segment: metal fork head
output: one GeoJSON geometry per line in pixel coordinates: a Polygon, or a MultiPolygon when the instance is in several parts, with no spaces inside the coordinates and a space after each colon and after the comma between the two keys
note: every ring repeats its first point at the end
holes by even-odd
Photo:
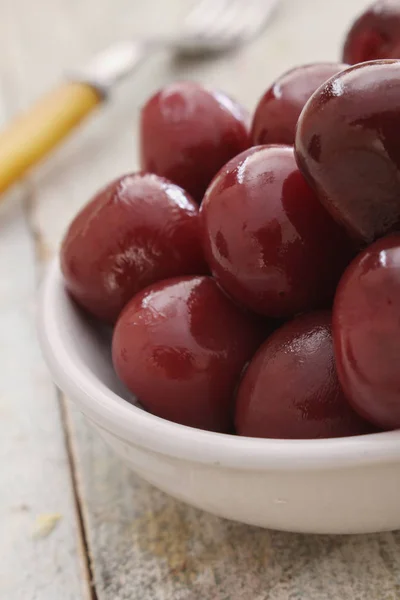
{"type": "Polygon", "coordinates": [[[189,54],[193,55],[226,51],[241,46],[261,33],[268,21],[279,0],[197,0],[182,24],[182,29],[180,39],[175,38],[175,46],[180,54],[189,54]]]}
{"type": "Polygon", "coordinates": [[[129,75],[151,50],[166,48],[181,56],[189,55],[197,57],[229,50],[240,46],[249,41],[262,31],[279,0],[197,0],[182,24],[181,30],[171,37],[157,36],[153,38],[146,35],[145,39],[128,40],[116,43],[106,50],[95,56],[88,64],[71,74],[71,79],[88,83],[98,91],[103,97],[107,97],[114,85],[129,75]]]}

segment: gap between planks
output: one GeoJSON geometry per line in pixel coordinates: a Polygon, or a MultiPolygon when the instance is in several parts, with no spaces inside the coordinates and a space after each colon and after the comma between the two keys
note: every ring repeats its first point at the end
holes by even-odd
{"type": "Polygon", "coordinates": [[[59,404],[61,421],[64,434],[64,438],[69,464],[76,512],[80,534],[79,541],[85,572],[85,578],[88,584],[89,596],[90,600],[98,600],[95,584],[94,573],[92,567],[90,551],[87,533],[83,511],[83,501],[81,487],[79,483],[72,434],[71,423],[66,402],[66,398],[61,391],[57,389],[57,396],[59,404]]]}
{"type": "MultiPolygon", "coordinates": [[[[72,487],[74,506],[78,528],[78,545],[82,561],[84,581],[86,583],[85,590],[88,600],[98,600],[95,584],[94,573],[92,567],[87,531],[83,510],[83,499],[77,471],[77,462],[74,448],[71,422],[64,394],[55,386],[60,416],[60,420],[63,433],[72,487]]],[[[50,256],[49,251],[34,217],[38,197],[33,182],[27,179],[25,183],[25,189],[22,200],[22,208],[28,231],[31,236],[35,253],[36,283],[38,288],[41,282],[42,272],[50,256]]]]}

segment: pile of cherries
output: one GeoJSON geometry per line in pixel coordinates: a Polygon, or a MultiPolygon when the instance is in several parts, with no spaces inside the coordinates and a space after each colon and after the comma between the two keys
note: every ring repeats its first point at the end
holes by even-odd
{"type": "Polygon", "coordinates": [[[77,215],[65,235],[61,251],[61,265],[67,291],[89,314],[114,326],[112,350],[115,372],[148,411],[175,422],[212,431],[271,438],[321,438],[355,435],[400,427],[400,60],[400,2],[386,1],[375,4],[355,22],[346,39],[342,63],[313,64],[295,68],[276,80],[261,98],[250,126],[247,111],[225,95],[185,81],[167,86],[146,102],[141,115],[141,171],[120,177],[99,192],[77,215]]]}

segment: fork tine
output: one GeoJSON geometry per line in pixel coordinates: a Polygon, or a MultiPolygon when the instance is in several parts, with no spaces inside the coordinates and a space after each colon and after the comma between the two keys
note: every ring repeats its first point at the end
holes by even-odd
{"type": "Polygon", "coordinates": [[[247,38],[256,36],[259,33],[261,33],[267,23],[277,7],[279,0],[249,0],[249,10],[253,9],[253,15],[255,18],[251,21],[249,13],[249,19],[247,25],[247,38]]]}
{"type": "Polygon", "coordinates": [[[222,12],[220,11],[218,20],[214,18],[208,19],[206,15],[200,23],[199,21],[197,30],[204,42],[208,40],[216,40],[225,45],[229,44],[234,45],[249,38],[262,28],[264,23],[276,2],[276,0],[247,0],[246,3],[242,0],[229,0],[225,4],[225,8],[222,12]]]}
{"type": "Polygon", "coordinates": [[[244,5],[242,0],[230,0],[229,4],[227,5],[225,10],[218,20],[211,23],[210,31],[210,35],[218,33],[224,34],[224,32],[229,34],[230,28],[236,23],[241,19],[243,12],[244,5]]]}
{"type": "Polygon", "coordinates": [[[246,41],[251,38],[262,32],[273,11],[277,7],[278,0],[247,0],[246,6],[241,17],[236,25],[232,27],[231,35],[237,35],[241,36],[242,42],[246,41]]]}
{"type": "Polygon", "coordinates": [[[188,28],[185,34],[193,35],[201,38],[202,42],[206,44],[214,40],[218,42],[219,36],[225,36],[231,22],[237,18],[238,14],[238,4],[237,0],[201,0],[196,8],[190,14],[188,18],[185,22],[188,28]]]}
{"type": "Polygon", "coordinates": [[[207,24],[218,18],[225,10],[230,1],[231,0],[201,0],[194,3],[193,7],[186,16],[184,20],[184,24],[185,28],[194,29],[198,29],[202,27],[206,28],[207,24]]]}
{"type": "Polygon", "coordinates": [[[277,0],[247,0],[245,5],[239,1],[236,4],[236,19],[231,19],[229,23],[229,29],[225,30],[225,35],[237,39],[239,37],[244,41],[250,38],[263,29],[265,23],[277,3],[277,0]]]}
{"type": "Polygon", "coordinates": [[[206,50],[219,50],[241,44],[255,36],[263,27],[273,8],[279,0],[199,0],[189,13],[184,21],[184,34],[182,38],[182,52],[193,47],[195,52],[202,48],[206,50]]]}

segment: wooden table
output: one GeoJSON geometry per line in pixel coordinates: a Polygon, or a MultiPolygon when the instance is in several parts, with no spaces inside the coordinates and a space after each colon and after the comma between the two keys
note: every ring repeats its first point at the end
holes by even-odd
{"type": "MultiPolygon", "coordinates": [[[[0,208],[0,594],[1,600],[395,600],[400,598],[400,534],[339,537],[303,536],[260,530],[217,519],[176,502],[137,478],[116,459],[51,383],[36,341],[34,318],[37,288],[47,262],[56,251],[62,232],[75,212],[103,184],[116,175],[135,169],[139,109],[145,98],[158,87],[175,78],[193,78],[224,89],[252,109],[258,97],[275,76],[296,63],[338,59],[340,41],[352,17],[365,5],[364,0],[282,0],[281,9],[262,38],[237,54],[216,61],[190,65],[178,64],[164,55],[154,56],[116,95],[115,100],[27,180],[11,192],[0,208]]],[[[188,3],[183,0],[7,0],[0,21],[0,116],[4,122],[59,80],[63,70],[80,63],[111,40],[144,31],[163,31],[176,26],[188,3]]]]}

